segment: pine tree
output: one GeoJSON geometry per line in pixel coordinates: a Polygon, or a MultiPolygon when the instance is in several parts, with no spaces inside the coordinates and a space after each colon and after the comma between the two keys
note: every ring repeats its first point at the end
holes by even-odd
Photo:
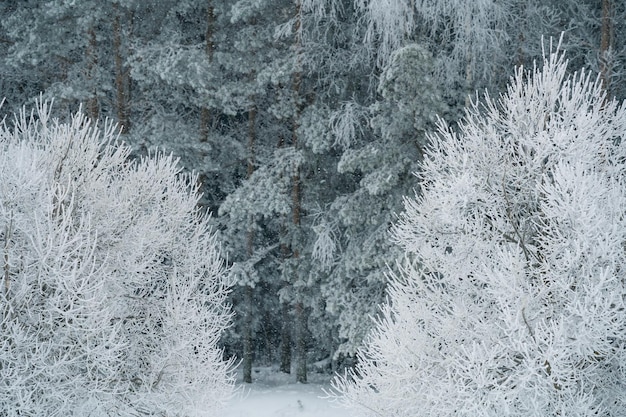
{"type": "Polygon", "coordinates": [[[127,125],[129,121],[120,119],[120,114],[125,114],[128,106],[127,76],[125,64],[130,22],[129,17],[134,7],[133,2],[120,2],[116,0],[75,2],[64,0],[55,0],[50,2],[17,2],[13,7],[9,6],[2,23],[8,47],[5,64],[8,69],[19,70],[13,81],[19,88],[19,95],[7,95],[8,103],[12,110],[18,111],[24,102],[34,103],[42,92],[45,98],[55,98],[58,106],[69,115],[77,110],[80,104],[85,104],[85,109],[91,117],[112,118],[127,125]],[[121,108],[120,97],[125,97],[121,108]]]}
{"type": "Polygon", "coordinates": [[[342,255],[334,260],[333,268],[322,286],[328,309],[338,315],[340,345],[337,353],[352,355],[361,343],[371,324],[369,318],[377,313],[377,305],[384,300],[387,267],[402,255],[390,241],[389,230],[395,214],[402,210],[402,196],[410,193],[414,185],[412,173],[416,171],[427,143],[426,132],[435,126],[436,115],[445,113],[446,108],[435,73],[432,55],[420,45],[410,44],[395,51],[380,76],[377,100],[366,109],[361,116],[367,119],[372,129],[345,149],[337,166],[339,173],[350,176],[357,184],[353,191],[338,195],[329,208],[327,219],[333,219],[338,234],[351,237],[347,239],[335,239],[328,243],[341,244],[342,255]]]}

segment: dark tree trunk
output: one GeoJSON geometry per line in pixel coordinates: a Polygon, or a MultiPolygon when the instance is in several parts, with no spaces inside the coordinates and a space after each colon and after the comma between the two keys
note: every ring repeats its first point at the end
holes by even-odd
{"type": "Polygon", "coordinates": [[[602,0],[601,36],[600,41],[600,75],[604,88],[607,93],[607,100],[608,98],[608,93],[610,89],[611,70],[610,68],[609,55],[611,47],[611,37],[613,29],[613,25],[611,11],[611,0],[602,0]]]}
{"type": "MultiPolygon", "coordinates": [[[[212,4],[212,0],[208,0],[207,23],[207,27],[205,35],[205,41],[206,53],[210,64],[213,60],[213,55],[215,47],[214,41],[215,21],[214,9],[212,4]]],[[[205,106],[201,107],[200,128],[200,141],[205,142],[208,140],[209,128],[211,124],[211,112],[209,108],[205,106]]]]}
{"type": "MultiPolygon", "coordinates": [[[[245,316],[243,326],[243,381],[246,383],[252,383],[253,345],[252,317],[253,303],[253,288],[247,285],[244,289],[244,300],[245,316]]],[[[253,106],[248,113],[248,150],[249,154],[247,160],[247,178],[250,178],[254,172],[255,166],[255,151],[256,129],[256,108],[253,106]]],[[[247,256],[251,258],[254,252],[254,230],[253,225],[254,219],[250,218],[248,227],[246,247],[247,256]]]]}
{"type": "Polygon", "coordinates": [[[115,80],[117,111],[117,117],[123,133],[127,133],[130,128],[129,110],[128,108],[130,89],[130,81],[128,69],[124,66],[124,54],[122,44],[122,36],[121,11],[118,3],[113,3],[114,7],[113,34],[114,61],[115,65],[115,80]]]}
{"type": "MultiPolygon", "coordinates": [[[[300,125],[301,107],[301,92],[303,71],[302,66],[302,26],[301,22],[302,6],[301,0],[298,0],[296,4],[295,36],[295,47],[296,59],[293,77],[293,89],[296,106],[293,123],[292,140],[292,144],[296,149],[298,146],[298,129],[300,125]]],[[[296,358],[296,382],[307,383],[306,344],[306,322],[305,309],[302,298],[303,294],[295,294],[296,300],[294,307],[296,330],[295,334],[296,358]]],[[[292,177],[292,217],[293,227],[297,229],[301,227],[301,180],[298,168],[292,177]]],[[[292,258],[299,259],[299,248],[292,248],[292,258]]],[[[293,277],[296,282],[300,277],[293,277]]]]}
{"type": "Polygon", "coordinates": [[[244,300],[245,316],[243,326],[243,356],[242,360],[243,370],[243,382],[248,383],[252,383],[253,346],[252,329],[252,316],[251,312],[252,304],[252,288],[249,286],[244,286],[244,300]]]}
{"type": "Polygon", "coordinates": [[[299,302],[295,304],[296,326],[296,358],[297,362],[296,375],[296,381],[300,383],[307,383],[307,362],[306,339],[306,324],[307,320],[306,311],[303,303],[299,302]]]}
{"type": "Polygon", "coordinates": [[[88,46],[86,51],[87,65],[86,76],[89,87],[92,91],[92,96],[87,100],[86,107],[86,112],[90,119],[95,123],[99,117],[99,104],[97,94],[97,80],[94,79],[98,64],[97,45],[97,39],[95,31],[92,26],[88,31],[88,46]]]}
{"type": "Polygon", "coordinates": [[[288,303],[282,303],[282,309],[281,314],[282,318],[281,337],[281,354],[280,371],[284,373],[291,374],[291,330],[290,307],[288,303]]]}

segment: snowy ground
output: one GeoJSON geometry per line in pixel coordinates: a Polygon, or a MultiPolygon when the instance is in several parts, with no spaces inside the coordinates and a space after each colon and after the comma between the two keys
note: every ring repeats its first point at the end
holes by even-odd
{"type": "Polygon", "coordinates": [[[239,391],[235,397],[221,415],[225,417],[351,417],[355,415],[325,397],[324,389],[328,390],[330,377],[326,375],[319,375],[315,374],[309,375],[309,384],[298,384],[294,382],[296,376],[282,374],[271,368],[255,368],[253,374],[254,384],[244,384],[238,383],[239,391]]]}

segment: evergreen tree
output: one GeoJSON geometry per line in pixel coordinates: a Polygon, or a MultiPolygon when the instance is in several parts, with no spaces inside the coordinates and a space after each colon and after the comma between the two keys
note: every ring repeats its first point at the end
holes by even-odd
{"type": "MultiPolygon", "coordinates": [[[[91,118],[108,117],[127,124],[127,120],[120,120],[119,93],[128,93],[119,89],[125,77],[125,62],[131,23],[130,14],[134,7],[133,1],[81,1],[55,0],[48,2],[16,2],[14,6],[7,7],[7,13],[2,21],[8,47],[4,65],[13,72],[19,70],[13,82],[20,86],[18,95],[7,97],[10,109],[19,110],[25,101],[33,103],[42,92],[46,98],[56,98],[58,104],[69,116],[82,103],[91,118]]],[[[124,95],[126,106],[129,98],[124,95]]]]}
{"type": "Polygon", "coordinates": [[[427,142],[425,133],[433,127],[436,115],[444,113],[446,108],[435,75],[432,55],[420,45],[412,44],[396,50],[381,74],[378,89],[378,100],[371,105],[362,116],[368,119],[372,129],[358,142],[345,149],[337,165],[339,173],[351,175],[357,185],[353,191],[337,196],[331,205],[327,219],[334,219],[334,226],[343,237],[342,255],[336,261],[323,287],[328,309],[338,315],[339,335],[341,343],[338,353],[354,354],[370,326],[370,317],[377,314],[377,305],[384,299],[387,266],[400,256],[399,250],[391,244],[388,233],[395,214],[402,209],[402,196],[411,192],[413,185],[413,174],[417,169],[427,142]]]}
{"type": "Polygon", "coordinates": [[[289,311],[279,305],[289,301],[279,299],[279,289],[286,287],[285,278],[279,269],[281,264],[294,253],[287,237],[297,226],[299,203],[296,190],[299,166],[302,160],[294,132],[298,112],[297,108],[296,55],[292,54],[293,39],[275,37],[275,29],[279,23],[289,23],[297,8],[290,2],[263,2],[252,4],[242,1],[231,4],[226,14],[232,26],[231,52],[222,56],[225,74],[231,90],[222,90],[234,97],[240,97],[243,104],[239,111],[246,122],[246,130],[241,132],[241,137],[247,139],[240,160],[245,173],[242,180],[226,198],[220,208],[223,235],[228,243],[240,289],[234,293],[239,316],[237,323],[244,361],[244,380],[251,382],[250,375],[254,351],[266,352],[271,356],[271,351],[280,343],[285,352],[283,370],[291,372],[291,314],[265,315],[264,311],[289,311]],[[274,333],[269,338],[261,335],[265,328],[274,333]],[[270,319],[268,324],[252,317],[270,319]]]}

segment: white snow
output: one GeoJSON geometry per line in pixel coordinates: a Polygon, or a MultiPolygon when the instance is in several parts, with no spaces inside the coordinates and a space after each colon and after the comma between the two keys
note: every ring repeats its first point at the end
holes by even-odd
{"type": "Polygon", "coordinates": [[[326,375],[313,374],[309,375],[309,384],[300,384],[295,382],[295,375],[281,374],[275,368],[253,368],[253,384],[243,384],[240,377],[237,384],[239,390],[221,415],[225,417],[350,417],[355,415],[351,411],[328,399],[324,391],[330,388],[330,376],[326,375]]]}

